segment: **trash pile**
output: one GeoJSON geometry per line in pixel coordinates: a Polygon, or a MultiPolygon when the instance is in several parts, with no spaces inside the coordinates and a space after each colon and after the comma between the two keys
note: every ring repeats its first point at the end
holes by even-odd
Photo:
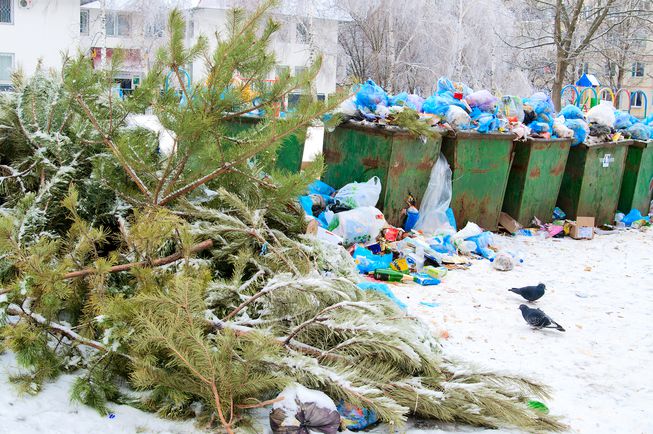
{"type": "MultiPolygon", "coordinates": [[[[583,113],[581,109],[574,105],[568,105],[562,109],[555,120],[554,129],[563,126],[572,131],[574,140],[572,146],[584,143],[591,145],[598,143],[610,142],[628,139],[646,141],[653,137],[653,116],[643,120],[617,109],[608,101],[603,101],[588,110],[587,114],[583,113]]],[[[563,137],[567,132],[559,129],[558,136],[563,137]]]]}
{"type": "Polygon", "coordinates": [[[379,178],[375,177],[363,183],[349,183],[338,191],[318,179],[309,186],[308,194],[299,198],[308,220],[317,222],[316,238],[346,247],[353,258],[360,273],[378,281],[399,282],[413,282],[422,286],[437,285],[446,276],[447,270],[470,267],[472,258],[492,260],[494,268],[503,271],[508,271],[524,260],[515,252],[500,252],[495,245],[493,234],[470,222],[459,231],[450,205],[452,190],[451,169],[442,153],[431,171],[430,179],[419,210],[414,197],[407,197],[404,210],[405,220],[402,227],[396,227],[389,224],[380,210],[376,208],[382,187],[379,178]]]}

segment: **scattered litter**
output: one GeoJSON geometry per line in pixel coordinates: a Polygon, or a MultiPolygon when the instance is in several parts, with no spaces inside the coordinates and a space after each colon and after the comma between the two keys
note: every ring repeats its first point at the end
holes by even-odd
{"type": "Polygon", "coordinates": [[[433,302],[420,302],[419,304],[424,306],[432,308],[439,307],[440,305],[439,303],[433,302]]]}

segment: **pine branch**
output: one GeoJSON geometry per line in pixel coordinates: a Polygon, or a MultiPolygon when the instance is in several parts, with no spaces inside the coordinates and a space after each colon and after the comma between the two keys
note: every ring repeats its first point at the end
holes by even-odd
{"type": "MultiPolygon", "coordinates": [[[[109,352],[110,350],[105,346],[99,342],[89,339],[83,337],[69,328],[55,322],[49,321],[44,317],[36,312],[32,312],[29,308],[25,306],[21,307],[12,303],[7,308],[7,312],[9,315],[25,317],[30,319],[41,325],[47,327],[52,332],[63,335],[72,340],[77,342],[82,345],[88,346],[100,351],[109,352]]],[[[133,360],[128,354],[116,353],[130,360],[133,360]]]]}
{"type": "Polygon", "coordinates": [[[81,106],[87,117],[99,134],[101,135],[103,143],[109,148],[118,160],[125,171],[132,180],[146,197],[151,200],[152,196],[149,190],[126,160],[117,147],[102,129],[97,119],[93,114],[88,106],[79,93],[75,98],[81,106]]]}
{"type": "MultiPolygon", "coordinates": [[[[108,271],[108,273],[113,273],[125,271],[135,268],[150,266],[156,267],[166,265],[184,258],[184,253],[180,251],[165,257],[157,259],[153,261],[142,261],[112,266],[108,271]]],[[[96,274],[97,270],[90,268],[68,273],[63,278],[64,280],[88,276],[86,275],[96,274]]],[[[213,240],[206,240],[191,247],[190,253],[195,253],[209,249],[213,247],[213,240]]]]}

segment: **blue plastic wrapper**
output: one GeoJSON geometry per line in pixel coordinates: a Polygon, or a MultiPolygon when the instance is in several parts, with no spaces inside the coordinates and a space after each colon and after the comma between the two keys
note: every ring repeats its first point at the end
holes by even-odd
{"type": "Polygon", "coordinates": [[[311,194],[318,194],[323,195],[330,196],[336,191],[334,188],[320,180],[314,180],[308,187],[308,192],[311,194]]]}
{"type": "Polygon", "coordinates": [[[651,131],[650,127],[642,123],[637,123],[627,128],[627,132],[631,135],[631,138],[637,140],[646,141],[651,138],[651,131]]]}
{"type": "Polygon", "coordinates": [[[357,246],[354,251],[352,256],[356,263],[357,268],[360,273],[367,273],[372,272],[378,269],[390,267],[393,257],[392,253],[384,255],[376,255],[369,250],[361,246],[357,246]]]}
{"type": "Polygon", "coordinates": [[[574,140],[571,146],[576,146],[580,144],[585,142],[586,139],[589,132],[587,123],[580,119],[569,119],[565,121],[565,126],[570,129],[574,132],[574,140]]]}
{"type": "Polygon", "coordinates": [[[560,220],[565,218],[566,217],[566,213],[561,209],[559,207],[555,207],[553,213],[553,220],[560,220]]]}
{"type": "Polygon", "coordinates": [[[535,121],[537,122],[533,122],[528,125],[534,133],[543,133],[550,132],[550,126],[548,123],[535,121]]]}
{"type": "Polygon", "coordinates": [[[446,215],[448,219],[449,223],[454,230],[454,231],[458,231],[457,226],[454,214],[452,209],[450,208],[449,207],[446,211],[446,215]]]}
{"type": "Polygon", "coordinates": [[[337,405],[337,410],[341,417],[344,427],[349,430],[355,431],[363,429],[377,422],[378,421],[378,417],[374,411],[352,405],[341,400],[337,405]]]}
{"type": "Polygon", "coordinates": [[[307,215],[312,216],[313,216],[313,212],[312,209],[313,203],[312,199],[308,196],[300,196],[299,198],[299,202],[301,206],[307,215]]]}
{"type": "Polygon", "coordinates": [[[456,254],[456,247],[452,244],[450,234],[445,236],[438,236],[433,238],[432,243],[429,247],[439,253],[446,254],[456,254]]]}
{"type": "Polygon", "coordinates": [[[371,282],[362,282],[357,284],[358,287],[363,290],[369,290],[381,293],[387,297],[401,308],[401,309],[405,309],[407,306],[400,300],[394,295],[387,285],[383,283],[371,282]]]}
{"type": "Polygon", "coordinates": [[[470,113],[470,118],[478,123],[477,131],[480,133],[487,133],[498,130],[501,124],[498,118],[494,114],[485,112],[476,107],[470,113]]]}
{"type": "Polygon", "coordinates": [[[536,115],[545,114],[551,114],[555,111],[553,103],[549,96],[542,92],[537,92],[528,98],[527,102],[532,108],[536,115]]]}
{"type": "Polygon", "coordinates": [[[356,95],[356,105],[360,108],[366,108],[372,111],[376,110],[377,105],[387,105],[388,101],[388,96],[386,92],[371,79],[365,82],[358,91],[356,95]]]}
{"type": "Polygon", "coordinates": [[[471,237],[466,238],[466,241],[473,241],[476,245],[476,249],[473,251],[487,259],[492,260],[496,254],[493,250],[489,249],[489,246],[493,243],[492,233],[487,231],[478,235],[471,237]]]}
{"type": "Polygon", "coordinates": [[[633,209],[626,215],[625,215],[621,221],[627,226],[631,226],[634,222],[641,220],[650,221],[650,217],[648,216],[642,216],[641,212],[637,209],[633,209]]]}
{"type": "Polygon", "coordinates": [[[615,124],[614,129],[626,129],[630,127],[633,123],[631,120],[631,115],[628,113],[619,110],[615,110],[615,124]]]}
{"type": "Polygon", "coordinates": [[[585,119],[585,117],[581,109],[574,105],[569,104],[561,110],[559,114],[563,116],[566,120],[571,119],[585,119]]]}

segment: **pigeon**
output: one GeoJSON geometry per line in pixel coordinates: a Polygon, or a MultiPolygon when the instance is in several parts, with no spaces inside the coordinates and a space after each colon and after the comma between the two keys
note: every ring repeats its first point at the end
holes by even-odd
{"type": "Polygon", "coordinates": [[[531,302],[533,302],[541,298],[545,294],[546,287],[542,282],[536,286],[528,286],[520,288],[512,288],[508,291],[521,295],[525,299],[531,302]]]}
{"type": "Polygon", "coordinates": [[[522,313],[524,320],[535,329],[550,328],[554,328],[559,331],[565,332],[564,328],[554,321],[540,309],[536,309],[530,308],[524,304],[521,304],[519,307],[522,313]]]}

